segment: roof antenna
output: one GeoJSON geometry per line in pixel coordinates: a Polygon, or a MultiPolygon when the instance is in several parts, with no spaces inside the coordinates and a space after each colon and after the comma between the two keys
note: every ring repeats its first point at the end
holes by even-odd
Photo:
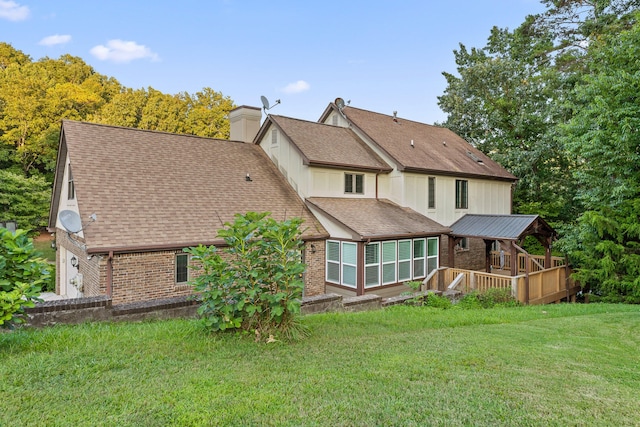
{"type": "Polygon", "coordinates": [[[266,111],[272,108],[281,103],[281,100],[279,99],[276,100],[274,104],[275,105],[270,106],[268,99],[264,96],[261,96],[261,101],[263,106],[263,110],[265,113],[266,115],[266,111]]]}
{"type": "Polygon", "coordinates": [[[397,115],[397,111],[393,111],[393,121],[397,123],[398,122],[397,115]]]}

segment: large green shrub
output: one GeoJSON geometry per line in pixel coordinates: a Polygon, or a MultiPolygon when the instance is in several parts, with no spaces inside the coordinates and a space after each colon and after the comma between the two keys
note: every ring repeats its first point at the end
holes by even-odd
{"type": "Polygon", "coordinates": [[[206,326],[213,331],[222,331],[230,329],[239,329],[255,333],[258,339],[282,335],[289,337],[301,328],[295,321],[295,315],[299,313],[303,287],[302,274],[306,268],[301,259],[302,240],[300,228],[302,220],[298,218],[278,222],[265,213],[250,212],[244,215],[237,214],[233,223],[227,223],[218,235],[223,238],[228,246],[221,248],[200,246],[185,249],[196,262],[195,268],[202,273],[191,281],[201,300],[199,314],[204,318],[206,326]]]}
{"type": "Polygon", "coordinates": [[[32,241],[27,235],[27,231],[19,229],[14,233],[4,228],[0,228],[0,327],[8,327],[24,321],[21,315],[26,307],[33,307],[41,291],[41,286],[49,280],[50,276],[49,266],[46,261],[38,257],[32,241]]]}

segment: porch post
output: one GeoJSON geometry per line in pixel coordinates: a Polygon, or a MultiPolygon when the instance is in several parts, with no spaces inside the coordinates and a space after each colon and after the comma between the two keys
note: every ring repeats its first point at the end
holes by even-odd
{"type": "Polygon", "coordinates": [[[516,276],[518,273],[518,252],[514,241],[510,241],[510,256],[511,260],[510,264],[511,270],[511,276],[516,276]]]}
{"type": "Polygon", "coordinates": [[[494,241],[490,240],[484,239],[485,245],[485,263],[486,271],[487,273],[491,273],[491,247],[494,241]]]}
{"type": "Polygon", "coordinates": [[[551,238],[547,238],[546,240],[545,238],[545,264],[544,262],[545,269],[549,269],[552,268],[551,261],[551,238]]]}
{"type": "Polygon", "coordinates": [[[456,244],[463,238],[457,237],[459,238],[456,238],[450,235],[448,237],[448,267],[453,268],[455,268],[455,248],[456,244]]]}

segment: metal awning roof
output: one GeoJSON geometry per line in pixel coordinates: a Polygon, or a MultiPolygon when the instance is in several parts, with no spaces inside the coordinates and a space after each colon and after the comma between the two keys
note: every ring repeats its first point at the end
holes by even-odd
{"type": "Polygon", "coordinates": [[[451,230],[451,235],[455,237],[468,237],[481,238],[489,240],[519,240],[529,235],[552,237],[556,235],[555,230],[545,222],[542,218],[537,215],[493,215],[467,214],[450,226],[451,230]]]}

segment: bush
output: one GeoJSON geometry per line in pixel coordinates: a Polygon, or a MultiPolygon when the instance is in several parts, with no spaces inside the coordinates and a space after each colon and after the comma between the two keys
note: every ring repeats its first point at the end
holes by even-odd
{"type": "Polygon", "coordinates": [[[51,276],[50,267],[45,260],[37,256],[32,240],[27,237],[27,230],[18,230],[14,233],[4,228],[0,228],[0,327],[10,327],[24,321],[21,315],[26,307],[33,307],[41,291],[41,286],[50,281],[51,276]]]}
{"type": "Polygon", "coordinates": [[[201,246],[185,249],[200,265],[194,267],[202,273],[191,282],[202,301],[198,313],[204,318],[206,327],[213,331],[220,331],[238,329],[254,333],[257,339],[273,340],[275,336],[283,335],[289,339],[302,331],[295,318],[300,311],[300,305],[304,284],[301,277],[306,267],[301,261],[302,240],[300,228],[302,220],[298,218],[277,222],[266,213],[250,212],[244,215],[237,214],[233,223],[227,223],[218,235],[223,238],[228,246],[222,249],[201,246]]]}

